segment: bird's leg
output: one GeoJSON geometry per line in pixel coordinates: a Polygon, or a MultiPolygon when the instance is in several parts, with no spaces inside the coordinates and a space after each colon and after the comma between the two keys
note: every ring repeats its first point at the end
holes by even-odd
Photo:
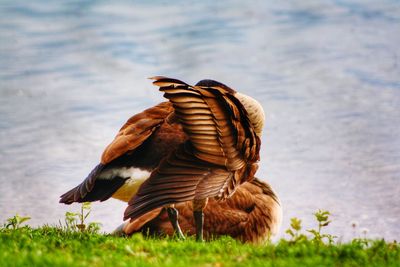
{"type": "Polygon", "coordinates": [[[208,200],[208,198],[204,198],[206,199],[194,199],[193,202],[193,213],[196,229],[196,241],[202,242],[203,240],[203,229],[204,219],[204,215],[203,211],[207,204],[208,200]]]}
{"type": "Polygon", "coordinates": [[[180,227],[178,220],[178,215],[179,215],[178,211],[173,205],[166,207],[168,215],[168,216],[171,223],[173,227],[175,232],[178,236],[179,238],[184,240],[185,238],[183,233],[180,227]]]}

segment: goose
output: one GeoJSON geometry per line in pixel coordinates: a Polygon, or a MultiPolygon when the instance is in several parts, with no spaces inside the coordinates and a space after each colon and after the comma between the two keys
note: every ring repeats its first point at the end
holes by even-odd
{"type": "Polygon", "coordinates": [[[254,99],[238,92],[219,82],[212,80],[203,80],[192,86],[176,79],[160,76],[150,78],[168,100],[131,117],[122,127],[112,143],[106,147],[101,157],[100,163],[92,170],[83,182],[60,197],[60,203],[70,204],[76,202],[105,201],[111,197],[129,202],[124,214],[124,220],[146,222],[146,214],[154,214],[156,209],[164,207],[174,230],[180,237],[185,238],[179,223],[179,213],[176,207],[180,203],[191,201],[197,241],[203,241],[204,210],[210,198],[219,201],[229,199],[241,184],[252,181],[258,168],[260,142],[265,116],[262,106],[254,99]]]}

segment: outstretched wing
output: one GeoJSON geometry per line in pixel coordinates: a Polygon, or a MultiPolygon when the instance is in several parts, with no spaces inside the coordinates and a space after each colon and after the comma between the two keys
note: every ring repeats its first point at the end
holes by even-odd
{"type": "Polygon", "coordinates": [[[161,206],[196,199],[201,199],[209,197],[217,197],[222,198],[232,194],[237,184],[243,182],[242,177],[254,174],[259,156],[260,141],[254,131],[248,118],[247,113],[240,101],[234,96],[235,91],[217,82],[211,81],[202,81],[195,86],[191,86],[178,80],[162,77],[155,77],[155,85],[160,86],[160,91],[165,92],[164,96],[170,100],[185,132],[190,139],[156,169],[147,181],[143,184],[134,198],[130,201],[125,213],[125,218],[136,218],[148,211],[161,206]]]}
{"type": "Polygon", "coordinates": [[[240,101],[235,96],[235,91],[221,83],[209,80],[204,80],[200,82],[195,86],[191,86],[181,81],[164,77],[154,77],[154,84],[160,87],[160,91],[164,91],[164,96],[172,103],[176,114],[195,149],[194,153],[196,157],[205,161],[225,167],[229,170],[237,170],[241,168],[249,161],[258,161],[260,144],[259,138],[256,135],[248,117],[247,112],[240,101]]]}
{"type": "Polygon", "coordinates": [[[125,123],[116,136],[112,143],[107,146],[102,155],[101,162],[104,165],[109,163],[113,160],[125,154],[134,150],[142,144],[147,139],[148,139],[161,123],[173,112],[173,108],[171,104],[166,101],[133,116],[125,123]]]}
{"type": "Polygon", "coordinates": [[[165,120],[174,111],[170,102],[164,102],[133,116],[125,123],[116,136],[112,143],[107,146],[101,157],[101,161],[81,184],[67,192],[61,196],[60,203],[70,204],[74,202],[82,202],[99,200],[103,201],[109,198],[125,183],[126,177],[113,176],[104,172],[113,161],[126,154],[134,151],[150,137],[153,133],[165,120]]]}

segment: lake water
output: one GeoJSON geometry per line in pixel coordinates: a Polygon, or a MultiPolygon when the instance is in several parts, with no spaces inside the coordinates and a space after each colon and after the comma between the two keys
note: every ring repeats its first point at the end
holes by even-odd
{"type": "MultiPolygon", "coordinates": [[[[251,1],[173,1],[112,1],[21,1],[2,0],[0,4],[0,223],[17,213],[31,216],[30,225],[55,224],[69,210],[78,210],[79,205],[65,206],[57,203],[59,195],[79,183],[98,162],[102,151],[128,117],[163,100],[162,96],[146,77],[157,75],[176,77],[190,83],[206,78],[218,80],[260,100],[267,116],[263,140],[259,177],[269,182],[280,196],[284,210],[283,230],[287,228],[291,217],[302,218],[306,229],[315,226],[312,213],[319,209],[328,209],[333,215],[328,231],[345,239],[361,235],[361,228],[369,229],[367,236],[400,240],[400,1],[251,1]],[[359,225],[354,231],[350,224],[354,221],[359,225]]],[[[103,222],[105,232],[121,224],[125,204],[116,200],[93,204],[92,220],[103,222]]]]}

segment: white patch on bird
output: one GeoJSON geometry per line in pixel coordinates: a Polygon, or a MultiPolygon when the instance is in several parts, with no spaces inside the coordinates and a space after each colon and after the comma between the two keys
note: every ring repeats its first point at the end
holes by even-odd
{"type": "Polygon", "coordinates": [[[129,178],[125,182],[123,186],[118,189],[111,197],[127,202],[135,195],[142,184],[146,180],[150,177],[151,172],[137,168],[131,167],[129,168],[125,167],[117,168],[109,169],[101,173],[98,178],[101,179],[113,179],[114,177],[129,178]]]}
{"type": "Polygon", "coordinates": [[[148,178],[150,176],[150,172],[139,168],[132,167],[126,168],[128,167],[119,167],[121,168],[116,168],[108,169],[102,172],[101,173],[98,178],[101,179],[112,179],[117,176],[123,178],[130,178],[134,177],[138,179],[148,178]]]}

